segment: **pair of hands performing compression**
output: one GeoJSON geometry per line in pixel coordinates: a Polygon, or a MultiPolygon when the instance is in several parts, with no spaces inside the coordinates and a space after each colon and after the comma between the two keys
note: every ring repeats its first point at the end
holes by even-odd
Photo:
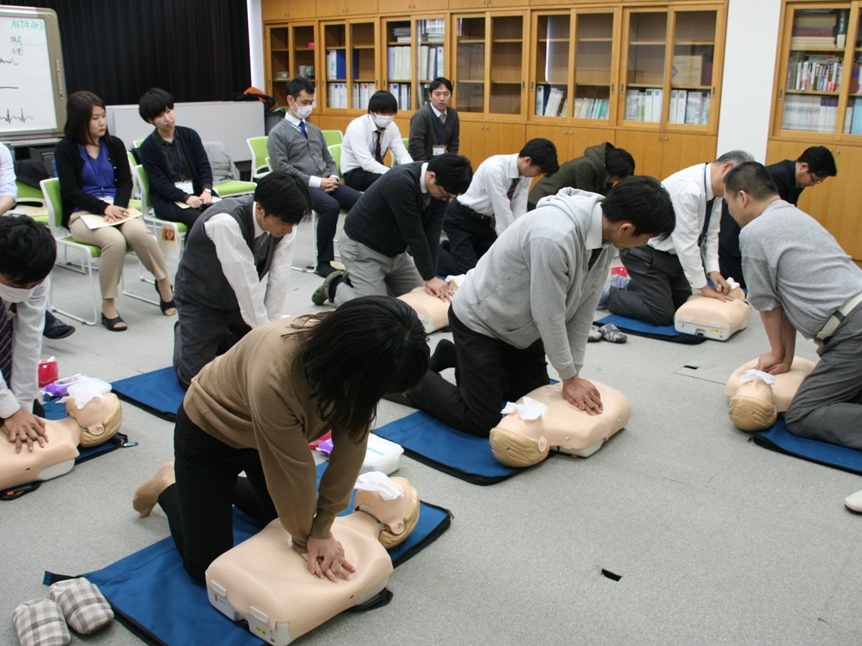
{"type": "Polygon", "coordinates": [[[309,536],[306,543],[307,552],[306,556],[307,564],[307,570],[319,578],[327,578],[334,583],[339,579],[349,580],[350,574],[355,573],[356,568],[346,560],[343,548],[339,541],[332,537],[325,539],[314,538],[309,536]]]}
{"type": "Polygon", "coordinates": [[[45,436],[46,425],[44,420],[21,408],[3,422],[2,429],[5,433],[8,441],[16,444],[16,453],[20,453],[25,444],[31,453],[36,443],[43,448],[48,440],[45,436]]]}

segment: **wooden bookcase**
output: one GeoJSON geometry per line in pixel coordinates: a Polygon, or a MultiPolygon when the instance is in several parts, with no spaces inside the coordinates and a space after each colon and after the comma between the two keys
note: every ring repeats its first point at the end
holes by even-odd
{"type": "Polygon", "coordinates": [[[808,188],[803,193],[798,206],[818,220],[834,235],[845,251],[858,262],[862,262],[862,223],[853,209],[858,200],[857,178],[847,171],[862,162],[862,96],[859,79],[862,62],[862,2],[785,2],[783,10],[774,93],[771,133],[767,153],[767,163],[796,158],[810,145],[824,145],[832,150],[838,169],[838,176],[827,180],[824,185],[808,188]]]}
{"type": "Polygon", "coordinates": [[[557,144],[561,161],[581,155],[587,146],[606,141],[631,149],[639,172],[664,177],[684,166],[714,158],[725,31],[726,0],[683,0],[660,4],[648,1],[532,0],[528,3],[511,0],[378,0],[367,6],[339,0],[316,0],[316,21],[295,21],[316,36],[316,47],[310,47],[306,33],[285,31],[294,21],[280,21],[277,9],[266,8],[268,91],[283,100],[283,73],[293,74],[312,57],[319,93],[313,119],[323,127],[344,129],[351,119],[366,111],[366,102],[356,96],[353,86],[392,90],[399,102],[399,123],[424,104],[428,83],[438,74],[452,79],[454,86],[453,104],[461,117],[461,150],[477,165],[489,155],[517,151],[529,137],[545,136],[557,144]],[[645,111],[647,90],[650,95],[650,112],[645,111]],[[331,56],[344,62],[332,68],[331,56]],[[433,50],[433,68],[428,62],[433,50]]]}

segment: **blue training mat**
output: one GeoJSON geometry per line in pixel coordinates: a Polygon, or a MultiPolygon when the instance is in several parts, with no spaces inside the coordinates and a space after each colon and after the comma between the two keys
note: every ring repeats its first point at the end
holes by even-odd
{"type": "Polygon", "coordinates": [[[673,324],[660,326],[615,314],[611,314],[594,322],[596,325],[615,324],[621,331],[639,336],[678,343],[694,345],[704,342],[707,338],[678,333],[673,324]]]}
{"type": "MultiPolygon", "coordinates": [[[[205,587],[194,582],[185,571],[172,539],[168,537],[100,570],[82,575],[98,586],[111,604],[118,619],[130,630],[147,643],[162,645],[199,644],[217,644],[221,646],[258,646],[262,643],[240,624],[232,622],[209,604],[205,587]]],[[[414,530],[405,542],[389,551],[395,566],[402,564],[439,537],[449,527],[452,516],[450,511],[421,501],[419,520],[414,530]]],[[[234,511],[234,543],[240,543],[259,531],[260,527],[240,512],[234,511]]],[[[47,585],[71,577],[46,572],[43,582],[47,585]]],[[[318,467],[318,480],[325,467],[325,463],[318,467]]]]}
{"type": "Polygon", "coordinates": [[[502,481],[525,470],[505,466],[494,458],[487,438],[474,437],[453,429],[423,412],[416,412],[405,417],[375,429],[373,433],[401,445],[407,455],[425,464],[459,478],[475,484],[488,485],[502,481]]]}
{"type": "Polygon", "coordinates": [[[112,386],[113,390],[120,398],[157,416],[172,422],[176,421],[176,413],[185,395],[185,391],[180,384],[172,367],[162,369],[137,375],[113,382],[112,386]]]}
{"type": "Polygon", "coordinates": [[[782,415],[771,428],[753,435],[752,441],[759,446],[824,465],[862,475],[862,451],[857,450],[822,441],[796,436],[788,431],[782,415]]]}

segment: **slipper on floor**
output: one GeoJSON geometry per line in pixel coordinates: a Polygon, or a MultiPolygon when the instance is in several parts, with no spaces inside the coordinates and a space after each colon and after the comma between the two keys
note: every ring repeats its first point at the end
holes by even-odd
{"type": "Polygon", "coordinates": [[[607,341],[614,343],[625,343],[627,340],[627,335],[622,332],[615,324],[607,324],[598,329],[602,338],[607,341]]]}
{"type": "Polygon", "coordinates": [[[71,635],[64,619],[62,609],[53,599],[38,599],[26,602],[16,607],[13,613],[13,622],[17,636],[22,646],[64,646],[71,642],[71,635]]]}
{"type": "Polygon", "coordinates": [[[101,319],[102,325],[111,331],[126,331],[128,327],[123,319],[119,316],[112,318],[107,318],[103,313],[101,319]],[[122,327],[117,327],[121,325],[125,325],[122,327]]]}
{"type": "Polygon", "coordinates": [[[599,327],[595,325],[592,325],[589,332],[588,338],[588,342],[595,342],[599,341],[603,338],[599,327]]]}
{"type": "Polygon", "coordinates": [[[80,578],[56,582],[48,588],[49,596],[59,605],[66,620],[75,632],[82,634],[91,634],[113,621],[114,615],[109,603],[97,586],[81,576],[80,578]]]}

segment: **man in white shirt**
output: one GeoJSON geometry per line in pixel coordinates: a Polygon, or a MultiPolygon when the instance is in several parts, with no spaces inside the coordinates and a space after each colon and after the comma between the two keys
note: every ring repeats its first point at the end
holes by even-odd
{"type": "Polygon", "coordinates": [[[551,175],[558,170],[557,150],[553,142],[542,138],[529,140],[518,154],[494,155],[482,162],[474,176],[467,192],[450,202],[445,215],[443,227],[449,243],[441,245],[438,263],[438,273],[445,276],[463,274],[472,269],[497,238],[505,230],[519,217],[527,212],[528,195],[532,179],[541,174],[551,175]]]}
{"type": "Polygon", "coordinates": [[[392,150],[393,164],[405,164],[413,161],[403,144],[401,134],[394,120],[397,110],[397,101],[389,91],[377,91],[370,97],[368,107],[368,114],[353,120],[347,127],[342,144],[341,169],[345,185],[360,191],[365,191],[390,168],[382,162],[388,150],[392,150]]]}
{"type": "Polygon", "coordinates": [[[647,245],[621,251],[620,256],[630,279],[627,285],[618,282],[606,284],[598,308],[655,325],[671,325],[676,311],[695,290],[705,296],[725,301],[730,300],[728,284],[719,271],[718,243],[725,175],[735,166],[754,159],[748,152],[736,150],[721,155],[715,162],[695,165],[675,173],[662,182],[672,198],[677,223],[671,236],[662,240],[652,238],[647,245]]]}
{"type": "Polygon", "coordinates": [[[0,423],[8,441],[15,443],[18,453],[25,444],[32,452],[34,443],[44,446],[44,411],[39,401],[38,366],[42,345],[42,333],[49,291],[47,278],[53,268],[56,257],[56,243],[48,228],[23,215],[0,217],[0,423]]]}
{"type": "Polygon", "coordinates": [[[224,199],[202,214],[189,232],[176,277],[175,294],[178,316],[175,332],[173,364],[180,382],[185,388],[205,364],[227,350],[251,329],[285,316],[286,298],[294,251],[295,226],[310,214],[311,206],[307,187],[288,173],[274,171],[259,181],[254,195],[224,199]]]}

